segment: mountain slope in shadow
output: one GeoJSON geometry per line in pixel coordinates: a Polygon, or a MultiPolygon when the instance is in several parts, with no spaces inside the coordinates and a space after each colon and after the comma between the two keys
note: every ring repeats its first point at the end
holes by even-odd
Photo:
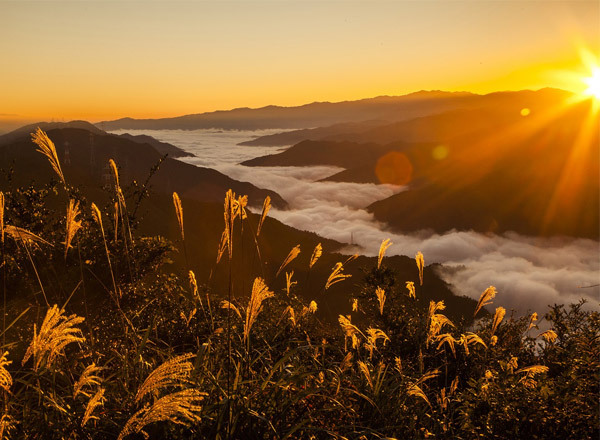
{"type": "Polygon", "coordinates": [[[68,122],[40,122],[26,125],[10,132],[0,136],[0,145],[6,145],[27,136],[31,133],[35,131],[38,127],[45,131],[56,129],[71,128],[77,128],[86,130],[96,135],[108,135],[121,137],[138,143],[151,145],[158,153],[167,154],[172,158],[183,157],[192,157],[193,155],[173,145],[158,140],[148,135],[132,135],[127,133],[119,135],[110,134],[102,130],[89,122],[81,120],[75,120],[68,122]]]}
{"type": "MultiPolygon", "coordinates": [[[[143,236],[163,236],[172,241],[177,249],[167,269],[186,279],[189,268],[194,270],[199,282],[206,282],[217,295],[223,295],[229,283],[229,267],[226,255],[217,266],[216,257],[224,225],[223,202],[225,193],[230,187],[239,195],[248,195],[250,205],[261,206],[265,196],[269,194],[276,206],[282,207],[286,204],[275,192],[258,189],[250,184],[233,180],[213,170],[200,168],[170,159],[165,159],[149,181],[149,195],[139,198],[137,192],[148,177],[150,168],[158,163],[161,156],[147,145],[108,135],[96,135],[83,129],[66,128],[51,130],[47,133],[56,145],[59,159],[67,182],[78,193],[97,204],[104,212],[111,212],[113,193],[111,173],[107,166],[108,159],[113,158],[117,163],[129,213],[134,215],[137,232],[143,236]],[[181,194],[185,232],[185,244],[181,241],[179,224],[173,208],[172,190],[181,194]]],[[[373,268],[377,259],[362,257],[348,266],[345,272],[353,276],[350,280],[335,285],[325,293],[323,288],[336,261],[345,261],[347,256],[334,253],[343,245],[312,233],[291,228],[274,219],[267,217],[259,237],[254,241],[258,215],[249,211],[242,228],[237,222],[234,231],[235,248],[231,268],[234,297],[247,296],[255,276],[264,276],[270,288],[280,294],[285,287],[285,275],[274,276],[291,248],[299,244],[303,252],[287,268],[299,282],[298,294],[319,303],[319,316],[335,322],[336,315],[350,311],[349,293],[363,278],[363,268],[373,268]],[[323,243],[324,254],[314,267],[309,269],[308,262],[316,243],[323,243]],[[260,254],[256,253],[256,241],[260,248],[260,254]]],[[[8,192],[33,181],[36,186],[42,186],[56,177],[45,157],[36,150],[36,146],[27,137],[0,147],[0,191],[8,192]]],[[[473,300],[453,295],[449,287],[436,273],[431,266],[425,269],[426,285],[419,290],[421,305],[426,308],[429,300],[445,300],[449,316],[456,318],[469,315],[475,304],[473,300]]],[[[413,259],[406,257],[386,258],[386,264],[395,270],[400,281],[418,279],[418,272],[413,259]]],[[[65,209],[65,194],[61,189],[46,205],[60,217],[65,209]]],[[[105,292],[103,287],[88,279],[87,291],[105,292]]],[[[89,205],[82,205],[83,215],[89,216],[89,205]]]]}
{"type": "Polygon", "coordinates": [[[407,190],[368,207],[378,220],[386,222],[397,231],[408,232],[423,229],[445,232],[454,229],[499,233],[509,231],[530,235],[563,235],[598,239],[599,234],[600,188],[598,168],[599,146],[599,118],[591,99],[577,103],[529,101],[531,107],[523,107],[524,101],[518,100],[502,106],[472,110],[457,110],[379,127],[360,134],[337,135],[342,141],[304,141],[279,154],[254,159],[243,163],[250,166],[283,166],[336,165],[347,169],[323,180],[407,185],[407,190]],[[374,141],[395,141],[380,145],[374,141]],[[353,138],[370,143],[350,142],[353,138]]]}
{"type": "MultiPolygon", "coordinates": [[[[111,178],[108,162],[111,158],[123,169],[121,179],[123,187],[135,181],[138,186],[143,184],[149,176],[150,170],[160,162],[163,156],[148,144],[142,144],[117,136],[95,133],[84,129],[74,128],[48,130],[48,135],[53,141],[67,181],[78,188],[97,187],[99,183],[110,186],[111,178]]],[[[271,197],[274,206],[285,207],[287,203],[275,192],[258,188],[250,183],[237,181],[213,169],[197,167],[177,160],[165,158],[152,178],[151,182],[156,191],[170,195],[174,190],[181,195],[203,202],[222,202],[224,193],[230,188],[240,194],[247,194],[259,205],[267,195],[271,197]]],[[[53,177],[52,171],[27,134],[7,145],[0,146],[0,162],[3,166],[23,170],[19,172],[14,172],[11,178],[22,184],[27,184],[33,179],[37,182],[44,182],[53,177]]]]}

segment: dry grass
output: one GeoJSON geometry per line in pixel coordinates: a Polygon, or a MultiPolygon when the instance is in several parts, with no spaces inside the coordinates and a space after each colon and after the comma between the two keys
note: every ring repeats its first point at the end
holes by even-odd
{"type": "Polygon", "coordinates": [[[337,262],[326,282],[325,289],[326,290],[334,284],[342,281],[352,276],[352,275],[343,273],[343,263],[337,262]]]}
{"type": "Polygon", "coordinates": [[[309,304],[309,306],[305,306],[302,311],[301,316],[303,316],[307,314],[308,313],[314,314],[317,311],[318,307],[316,301],[312,300],[309,304]]]}
{"type": "Polygon", "coordinates": [[[242,319],[242,315],[238,308],[232,303],[226,300],[222,300],[220,304],[221,308],[226,309],[232,310],[240,319],[242,319]]]}
{"type": "Polygon", "coordinates": [[[315,247],[312,254],[309,265],[309,268],[312,268],[319,258],[321,257],[322,253],[322,247],[321,243],[318,243],[315,247]]]}
{"type": "Polygon", "coordinates": [[[103,379],[96,374],[104,369],[102,367],[98,367],[93,363],[86,367],[75,384],[74,387],[73,397],[75,397],[80,393],[85,396],[89,397],[89,393],[83,390],[86,387],[90,387],[100,385],[103,379]]]}
{"type": "Polygon", "coordinates": [[[53,245],[37,235],[29,231],[22,228],[6,224],[4,230],[6,234],[16,241],[18,241],[24,244],[39,244],[41,243],[49,246],[53,245]]]}
{"type": "Polygon", "coordinates": [[[37,145],[39,149],[37,151],[45,155],[50,163],[53,169],[65,187],[66,187],[66,182],[59,161],[54,143],[50,139],[45,132],[38,127],[35,132],[31,134],[32,141],[37,145]]]}
{"type": "Polygon", "coordinates": [[[487,346],[480,336],[472,332],[468,332],[465,334],[461,334],[461,338],[458,342],[459,345],[463,345],[466,355],[468,356],[470,352],[469,350],[469,346],[479,344],[486,348],[487,346]]]}
{"type": "Polygon", "coordinates": [[[456,356],[455,345],[456,341],[454,337],[450,334],[449,333],[445,333],[437,336],[435,340],[439,342],[437,348],[438,351],[441,347],[442,347],[444,343],[448,345],[450,348],[454,356],[456,356]]]}
{"type": "Polygon", "coordinates": [[[71,243],[75,235],[79,230],[82,227],[81,220],[77,220],[77,218],[81,212],[79,208],[79,202],[72,199],[69,199],[69,204],[67,209],[66,222],[65,254],[64,255],[66,260],[68,250],[72,247],[71,243]]]}
{"type": "Polygon", "coordinates": [[[479,299],[473,316],[476,316],[479,311],[486,305],[491,304],[491,300],[495,297],[497,292],[495,287],[494,286],[490,286],[482,293],[479,299]]]}
{"type": "Polygon", "coordinates": [[[117,439],[120,440],[132,434],[141,433],[146,437],[149,437],[143,430],[148,424],[164,421],[168,421],[172,423],[186,425],[188,424],[199,423],[201,419],[199,414],[202,410],[200,403],[208,395],[195,389],[187,389],[169,394],[157,400],[154,404],[149,407],[144,407],[133,415],[127,422],[117,439]]]}
{"type": "Polygon", "coordinates": [[[173,201],[178,222],[182,239],[183,241],[184,239],[184,233],[183,214],[183,210],[181,201],[177,193],[178,192],[173,192],[173,201]]]}
{"type": "MultiPolygon", "coordinates": [[[[222,243],[224,242],[228,252],[230,262],[233,254],[233,232],[235,216],[234,213],[235,193],[232,192],[232,190],[228,190],[225,197],[224,206],[224,216],[225,228],[222,237],[222,243]]],[[[222,254],[223,244],[222,244],[219,250],[219,255],[216,261],[219,261],[222,254]]]]}
{"type": "Polygon", "coordinates": [[[419,274],[420,284],[422,287],[423,283],[423,273],[425,265],[424,261],[424,257],[422,253],[419,251],[416,255],[415,260],[418,268],[419,274]]]}
{"type": "Polygon", "coordinates": [[[84,318],[76,315],[64,316],[64,309],[59,309],[56,304],[48,310],[38,333],[34,323],[34,336],[32,341],[28,348],[22,361],[23,366],[32,355],[34,362],[33,367],[34,371],[38,371],[43,368],[50,368],[58,357],[62,355],[65,348],[68,344],[75,343],[80,343],[85,340],[80,329],[76,327],[84,321],[84,318]]]}
{"type": "Polygon", "coordinates": [[[290,291],[292,286],[297,284],[297,282],[296,281],[292,281],[292,278],[294,274],[294,271],[290,271],[292,272],[286,272],[286,292],[288,296],[290,295],[290,291]]]}
{"type": "Polygon", "coordinates": [[[251,329],[262,309],[262,305],[263,301],[274,296],[273,292],[269,290],[263,279],[258,277],[254,281],[251,296],[246,311],[246,316],[243,334],[244,342],[249,341],[249,337],[251,329]]]}
{"type": "Polygon", "coordinates": [[[428,398],[422,389],[419,385],[413,383],[408,387],[407,392],[408,395],[418,397],[425,401],[430,408],[431,404],[428,398]]]}
{"type": "Polygon", "coordinates": [[[416,293],[414,283],[415,282],[409,281],[407,282],[406,283],[406,288],[408,289],[409,293],[409,297],[416,299],[416,293]]]}
{"type": "Polygon", "coordinates": [[[193,364],[188,360],[195,356],[191,353],[187,353],[173,358],[165,362],[152,371],[137,391],[134,402],[138,402],[149,394],[156,396],[161,389],[169,387],[183,387],[189,383],[189,376],[193,369],[193,364]]]}
{"type": "Polygon", "coordinates": [[[535,311],[530,317],[529,323],[527,331],[534,327],[537,327],[536,321],[538,320],[538,315],[535,311]]]}
{"type": "Polygon", "coordinates": [[[287,306],[284,310],[277,324],[279,327],[279,325],[287,316],[293,327],[296,327],[297,324],[295,311],[294,310],[292,306],[287,306]]]}
{"type": "Polygon", "coordinates": [[[426,345],[428,346],[430,342],[437,338],[444,326],[454,327],[454,324],[443,314],[435,313],[439,310],[446,309],[443,301],[438,302],[430,301],[429,312],[428,310],[429,322],[429,328],[427,336],[426,345]]]}
{"type": "Polygon", "coordinates": [[[557,333],[554,330],[550,329],[540,334],[541,337],[544,338],[545,341],[549,343],[554,343],[558,337],[557,333]]]}
{"type": "Polygon", "coordinates": [[[384,305],[386,300],[386,296],[385,292],[382,288],[378,287],[377,288],[375,293],[378,301],[380,315],[383,315],[384,305]]]}
{"type": "Polygon", "coordinates": [[[0,439],[11,438],[10,433],[16,429],[17,424],[17,420],[13,417],[5,413],[0,418],[0,439]]]}
{"type": "Polygon", "coordinates": [[[10,387],[12,386],[13,382],[12,376],[6,368],[6,367],[12,363],[12,361],[7,360],[8,351],[5,351],[0,358],[0,388],[1,388],[8,392],[10,387]]]}
{"type": "Polygon", "coordinates": [[[385,254],[386,250],[393,244],[390,240],[391,239],[384,239],[381,244],[378,255],[378,261],[377,266],[378,270],[381,266],[381,263],[385,254]]]}
{"type": "Polygon", "coordinates": [[[300,245],[296,245],[295,247],[291,249],[287,256],[282,263],[278,270],[276,274],[276,278],[277,278],[283,269],[300,254],[300,245]]]}
{"type": "Polygon", "coordinates": [[[493,318],[492,329],[491,333],[493,336],[495,332],[502,321],[504,317],[506,312],[505,308],[501,307],[497,307],[493,318]]]}
{"type": "Polygon", "coordinates": [[[116,243],[118,240],[119,219],[119,203],[115,201],[114,206],[114,214],[113,218],[114,226],[114,242],[116,243]]]}
{"type": "Polygon", "coordinates": [[[192,270],[188,270],[188,276],[193,297],[199,299],[199,293],[198,286],[195,274],[192,270]]]}
{"type": "Polygon", "coordinates": [[[358,368],[365,378],[367,382],[372,391],[374,389],[373,380],[372,380],[370,371],[368,367],[364,361],[358,360],[357,363],[358,368]]]}
{"type": "Polygon", "coordinates": [[[98,407],[104,405],[105,400],[106,400],[104,396],[105,392],[105,388],[100,388],[88,402],[85,411],[81,424],[82,427],[86,425],[90,419],[97,419],[99,418],[93,415],[93,411],[98,407]]]}
{"type": "MultiPolygon", "coordinates": [[[[113,285],[114,294],[121,297],[121,293],[117,286],[115,278],[109,251],[107,243],[104,229],[103,225],[101,212],[94,202],[91,205],[93,218],[99,226],[100,228],[106,255],[113,285]]],[[[116,234],[116,227],[115,232],[116,234]]]]}
{"type": "Polygon", "coordinates": [[[265,219],[271,207],[271,198],[268,196],[266,196],[263,205],[261,216],[258,224],[257,231],[256,235],[259,236],[260,233],[265,219]]]}
{"type": "Polygon", "coordinates": [[[113,176],[115,189],[118,191],[120,188],[120,183],[118,169],[116,164],[114,160],[112,158],[110,159],[109,160],[109,165],[113,176]]]}

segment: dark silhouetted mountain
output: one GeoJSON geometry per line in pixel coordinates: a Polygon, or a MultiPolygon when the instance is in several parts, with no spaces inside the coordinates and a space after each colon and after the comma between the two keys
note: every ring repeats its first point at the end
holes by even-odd
{"type": "MultiPolygon", "coordinates": [[[[55,144],[67,181],[78,188],[97,187],[99,182],[110,183],[109,159],[114,159],[117,164],[123,168],[122,185],[135,181],[141,184],[146,180],[151,170],[163,156],[148,144],[137,143],[122,137],[103,134],[96,134],[87,130],[74,128],[48,130],[48,134],[55,144]]],[[[222,202],[225,192],[230,188],[239,194],[246,194],[259,205],[268,194],[272,198],[273,206],[286,207],[286,202],[273,191],[260,189],[249,183],[236,181],[213,169],[197,167],[174,159],[166,158],[150,182],[157,192],[170,194],[175,190],[182,196],[205,202],[222,202]]],[[[48,180],[53,176],[45,157],[38,153],[28,134],[24,134],[20,139],[7,145],[0,146],[0,163],[5,167],[11,166],[16,170],[12,178],[25,184],[33,179],[39,182],[48,180]]]]}
{"type": "MultiPolygon", "coordinates": [[[[220,264],[216,265],[216,257],[224,225],[223,201],[226,190],[232,188],[239,195],[248,194],[250,205],[261,206],[266,195],[270,195],[275,206],[283,207],[285,203],[275,192],[258,189],[250,184],[233,180],[213,170],[197,167],[167,158],[150,180],[150,195],[137,203],[137,196],[132,191],[148,178],[150,168],[159,162],[161,155],[147,144],[139,144],[121,137],[93,133],[84,129],[65,128],[49,130],[48,135],[54,141],[66,180],[77,192],[104,209],[111,210],[112,176],[107,164],[110,157],[117,163],[129,210],[136,212],[139,233],[148,236],[161,235],[173,241],[180,252],[171,253],[172,261],[169,269],[185,279],[188,269],[193,269],[200,283],[210,279],[210,286],[216,294],[226,292],[229,284],[229,268],[226,254],[220,264]],[[175,190],[182,198],[185,230],[185,253],[180,240],[179,225],[175,214],[171,194],[175,190]],[[139,185],[130,185],[135,180],[139,185]]],[[[258,240],[261,255],[257,253],[253,236],[259,217],[249,211],[243,229],[236,222],[232,271],[233,296],[239,297],[247,295],[254,276],[263,276],[274,291],[280,293],[285,286],[285,276],[275,277],[278,268],[292,247],[300,243],[302,253],[288,267],[299,281],[299,295],[319,302],[319,316],[334,320],[338,314],[349,312],[348,291],[363,280],[363,268],[373,268],[377,263],[375,258],[361,257],[347,266],[345,272],[354,277],[335,285],[324,294],[323,288],[333,266],[348,257],[334,253],[342,244],[308,232],[297,230],[267,216],[258,240]],[[308,262],[315,246],[319,241],[324,247],[323,257],[309,271],[308,262]]],[[[0,191],[9,192],[17,187],[34,182],[38,187],[56,177],[45,157],[39,153],[27,134],[8,145],[0,146],[0,191]]],[[[471,299],[454,296],[445,282],[440,279],[432,266],[425,269],[425,284],[419,291],[419,301],[424,308],[430,300],[445,300],[448,315],[454,319],[471,313],[475,303],[471,299]]],[[[414,259],[406,257],[392,257],[384,259],[384,264],[394,269],[400,281],[419,279],[414,259]]],[[[64,212],[65,194],[60,190],[51,203],[58,213],[64,212]]],[[[88,216],[89,206],[83,206],[84,215],[88,216]]]]}
{"type": "Polygon", "coordinates": [[[154,119],[141,119],[125,118],[113,121],[106,121],[96,124],[108,130],[125,129],[199,129],[207,128],[240,129],[248,130],[274,128],[308,128],[350,122],[358,122],[372,120],[395,121],[436,113],[466,106],[476,106],[481,96],[462,92],[423,91],[401,96],[384,96],[354,101],[347,101],[335,103],[325,102],[317,102],[295,107],[269,106],[255,109],[245,108],[196,114],[170,118],[154,119]]]}
{"type": "MultiPolygon", "coordinates": [[[[40,122],[26,125],[6,134],[0,136],[0,146],[9,144],[35,131],[38,127],[45,131],[56,129],[69,128],[78,128],[86,130],[97,135],[110,135],[108,133],[100,129],[94,125],[86,121],[80,120],[75,120],[68,122],[40,122]]],[[[159,141],[151,136],[143,135],[133,135],[125,133],[120,135],[111,134],[113,136],[119,136],[133,141],[137,143],[148,144],[152,146],[155,150],[162,154],[167,154],[171,157],[189,157],[194,155],[168,143],[159,141]]]]}
{"type": "Polygon", "coordinates": [[[299,166],[328,165],[346,168],[351,168],[366,162],[371,163],[385,153],[395,148],[399,149],[407,147],[401,143],[386,146],[373,143],[365,144],[350,142],[324,141],[312,141],[308,140],[299,143],[280,153],[272,155],[262,156],[242,162],[242,165],[249,166],[299,166]]]}
{"type": "Polygon", "coordinates": [[[9,144],[28,136],[35,131],[38,127],[45,131],[56,129],[71,128],[77,128],[89,131],[95,134],[101,135],[107,133],[88,122],[83,120],[75,120],[68,122],[38,122],[20,127],[10,132],[0,136],[0,146],[9,144]]]}
{"type": "MultiPolygon", "coordinates": [[[[518,122],[504,120],[491,130],[478,130],[444,142],[447,157],[439,160],[430,159],[426,165],[416,166],[419,177],[406,191],[372,204],[369,208],[379,221],[384,221],[400,232],[429,228],[439,232],[455,229],[494,232],[514,231],[529,235],[561,235],[599,239],[600,183],[599,177],[600,137],[600,121],[591,101],[562,108],[560,114],[555,107],[549,111],[522,117],[518,122]]],[[[427,150],[420,155],[427,157],[427,150]]]]}
{"type": "Polygon", "coordinates": [[[577,103],[552,98],[569,96],[562,92],[550,89],[536,92],[498,94],[493,98],[496,104],[479,109],[457,110],[387,125],[362,133],[348,134],[343,141],[304,141],[279,154],[257,158],[243,163],[250,166],[285,166],[336,165],[347,169],[324,180],[369,183],[409,183],[408,190],[373,204],[370,208],[378,219],[403,232],[427,229],[443,232],[453,229],[493,232],[513,231],[530,235],[563,235],[594,238],[599,237],[599,120],[590,100],[577,103]],[[369,143],[349,142],[355,138],[369,143]],[[375,141],[393,142],[378,145],[375,141]],[[401,169],[403,163],[408,163],[407,169],[401,169]]]}
{"type": "Polygon", "coordinates": [[[186,157],[193,157],[194,155],[181,149],[180,148],[168,143],[160,141],[150,136],[146,135],[132,135],[128,133],[125,133],[118,136],[131,140],[138,143],[145,143],[150,145],[156,149],[159,153],[164,154],[168,154],[171,158],[186,157]]]}
{"type": "Polygon", "coordinates": [[[327,138],[331,136],[340,135],[346,135],[352,133],[360,133],[374,127],[378,127],[386,123],[383,121],[366,121],[364,122],[355,122],[335,124],[330,126],[289,131],[270,135],[261,136],[251,140],[239,143],[239,145],[250,146],[278,146],[293,145],[305,140],[318,140],[327,138]]]}

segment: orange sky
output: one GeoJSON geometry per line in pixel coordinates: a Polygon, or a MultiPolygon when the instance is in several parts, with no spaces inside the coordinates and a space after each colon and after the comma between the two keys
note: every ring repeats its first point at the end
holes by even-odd
{"type": "Polygon", "coordinates": [[[37,2],[0,0],[0,122],[85,119],[95,121],[125,117],[164,117],[244,106],[255,107],[271,104],[296,105],[314,101],[336,101],[384,95],[397,95],[423,89],[464,90],[482,93],[500,90],[553,86],[580,91],[586,86],[558,72],[572,70],[585,74],[579,51],[584,45],[597,57],[600,50],[600,3],[596,1],[351,1],[187,2],[37,2]]]}

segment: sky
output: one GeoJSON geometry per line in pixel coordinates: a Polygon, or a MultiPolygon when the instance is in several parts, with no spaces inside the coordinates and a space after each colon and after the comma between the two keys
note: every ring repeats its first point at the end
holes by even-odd
{"type": "Polygon", "coordinates": [[[586,74],[581,53],[583,47],[598,60],[600,51],[600,3],[596,1],[449,1],[306,1],[120,1],[0,1],[0,126],[21,121],[86,119],[94,122],[124,117],[155,118],[243,107],[258,107],[271,104],[288,106],[317,101],[342,101],[385,95],[399,95],[421,90],[469,91],[482,94],[494,91],[557,87],[579,92],[586,86],[575,78],[586,74]]]}

